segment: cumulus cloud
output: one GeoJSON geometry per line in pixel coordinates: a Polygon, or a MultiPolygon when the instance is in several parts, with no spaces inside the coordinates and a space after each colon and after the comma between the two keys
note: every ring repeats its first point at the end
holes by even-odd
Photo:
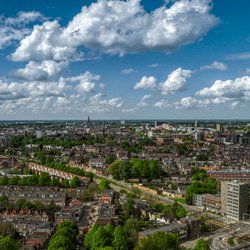
{"type": "Polygon", "coordinates": [[[89,107],[91,112],[109,112],[115,109],[119,109],[123,106],[123,102],[121,98],[122,97],[115,97],[108,99],[104,99],[102,94],[100,93],[90,97],[89,100],[90,104],[89,107]]]}
{"type": "Polygon", "coordinates": [[[47,21],[41,25],[35,25],[31,34],[27,36],[22,40],[21,39],[20,45],[12,55],[11,59],[15,61],[23,61],[36,60],[34,61],[45,60],[65,61],[75,57],[76,49],[75,47],[71,46],[70,42],[65,41],[65,39],[62,35],[62,29],[57,21],[47,21]]]}
{"type": "Polygon", "coordinates": [[[242,76],[244,77],[237,78],[233,80],[228,80],[224,81],[220,80],[215,81],[213,85],[211,87],[207,87],[201,90],[196,93],[197,96],[206,96],[219,97],[223,97],[233,99],[241,99],[246,100],[250,99],[250,77],[248,76],[242,76]]]}
{"type": "Polygon", "coordinates": [[[235,109],[239,105],[242,103],[249,102],[250,100],[250,76],[243,76],[232,80],[228,80],[224,81],[220,80],[215,81],[211,87],[207,87],[201,90],[196,92],[196,96],[198,96],[202,99],[198,99],[193,97],[187,97],[183,98],[178,102],[175,103],[175,109],[191,109],[206,108],[210,105],[214,105],[227,104],[231,109],[235,109]]]}
{"type": "Polygon", "coordinates": [[[10,100],[21,99],[31,97],[36,97],[57,96],[61,96],[64,94],[65,88],[65,84],[61,82],[57,83],[58,82],[25,82],[21,83],[15,82],[8,83],[6,82],[0,81],[0,100],[10,100]]]}
{"type": "Polygon", "coordinates": [[[167,101],[163,100],[161,100],[157,102],[154,104],[155,109],[156,108],[163,109],[169,107],[170,107],[170,105],[167,101]]]}
{"type": "Polygon", "coordinates": [[[165,82],[161,83],[159,87],[163,95],[165,95],[177,92],[183,91],[186,89],[187,79],[191,77],[192,76],[192,72],[191,70],[187,70],[180,68],[178,68],[169,74],[165,82]]]}
{"type": "Polygon", "coordinates": [[[50,61],[45,61],[39,62],[31,61],[22,69],[17,69],[12,75],[20,79],[29,80],[33,81],[34,80],[40,81],[41,80],[47,80],[57,74],[63,69],[67,66],[67,62],[57,62],[49,60],[50,61]]]}
{"type": "Polygon", "coordinates": [[[223,63],[216,61],[214,61],[214,62],[208,65],[201,66],[200,69],[200,70],[204,71],[205,70],[217,70],[224,71],[228,69],[227,65],[223,63]]]}
{"type": "Polygon", "coordinates": [[[135,84],[133,88],[136,90],[139,89],[155,89],[157,85],[157,79],[155,77],[151,76],[147,77],[148,76],[143,76],[141,80],[135,84]]]}
{"type": "Polygon", "coordinates": [[[92,86],[85,85],[86,81],[94,81],[100,79],[100,76],[92,74],[91,72],[85,72],[84,74],[66,78],[60,78],[57,82],[45,81],[31,81],[7,82],[0,79],[0,108],[1,110],[0,115],[13,115],[14,118],[18,114],[39,114],[43,113],[47,118],[49,115],[56,116],[65,116],[63,115],[79,117],[79,115],[88,112],[94,113],[97,112],[115,112],[121,109],[123,105],[123,101],[121,97],[107,97],[101,93],[91,96],[92,90],[91,92],[92,86]],[[71,85],[76,83],[76,87],[71,85]]]}
{"type": "Polygon", "coordinates": [[[29,35],[31,31],[27,26],[29,24],[38,20],[42,20],[41,21],[45,19],[41,14],[41,13],[34,11],[30,11],[32,12],[19,12],[16,17],[11,17],[5,18],[4,16],[0,16],[0,49],[2,49],[10,44],[11,42],[16,41],[23,39],[26,35],[29,35]]]}
{"type": "Polygon", "coordinates": [[[60,78],[60,81],[64,82],[77,83],[78,83],[76,87],[75,88],[80,94],[84,94],[89,93],[94,90],[96,85],[96,81],[99,81],[100,79],[100,75],[95,75],[88,71],[85,72],[85,73],[75,76],[64,78],[60,78]]]}
{"type": "Polygon", "coordinates": [[[211,101],[207,99],[203,100],[199,100],[195,98],[191,97],[187,97],[183,98],[178,102],[175,103],[175,108],[178,109],[195,109],[206,108],[210,103],[211,105],[211,101]]]}
{"type": "Polygon", "coordinates": [[[105,53],[122,55],[136,52],[154,50],[160,50],[170,52],[182,46],[193,42],[201,38],[212,28],[218,24],[219,20],[211,12],[212,7],[211,0],[181,0],[173,2],[171,6],[165,5],[149,13],[145,11],[139,0],[129,0],[125,1],[119,0],[99,0],[88,7],[83,7],[80,13],[73,18],[66,27],[61,27],[57,21],[46,22],[41,25],[35,26],[31,34],[26,37],[21,41],[20,45],[12,55],[12,59],[16,61],[29,60],[63,60],[76,57],[77,49],[82,46],[94,49],[98,49],[105,53]]]}

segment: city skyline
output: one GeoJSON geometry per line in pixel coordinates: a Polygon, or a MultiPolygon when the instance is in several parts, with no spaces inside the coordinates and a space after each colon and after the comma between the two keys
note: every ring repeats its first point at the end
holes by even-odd
{"type": "Polygon", "coordinates": [[[75,119],[84,119],[90,115],[91,119],[231,119],[250,119],[248,108],[250,100],[250,54],[249,50],[250,42],[248,11],[250,5],[247,1],[219,0],[203,0],[153,1],[140,0],[127,1],[109,0],[65,2],[46,0],[41,3],[28,0],[24,2],[12,0],[6,3],[1,3],[0,26],[0,120],[75,119]]]}

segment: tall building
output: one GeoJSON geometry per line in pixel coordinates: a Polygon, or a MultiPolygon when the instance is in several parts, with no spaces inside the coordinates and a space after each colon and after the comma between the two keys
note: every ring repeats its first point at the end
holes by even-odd
{"type": "Polygon", "coordinates": [[[218,123],[216,125],[216,130],[217,132],[221,132],[221,125],[222,124],[218,123]]]}
{"type": "Polygon", "coordinates": [[[249,184],[247,183],[241,183],[237,181],[230,181],[226,182],[222,182],[221,185],[221,198],[222,214],[225,214],[229,220],[240,220],[244,219],[244,215],[248,215],[248,188],[249,184]]]}

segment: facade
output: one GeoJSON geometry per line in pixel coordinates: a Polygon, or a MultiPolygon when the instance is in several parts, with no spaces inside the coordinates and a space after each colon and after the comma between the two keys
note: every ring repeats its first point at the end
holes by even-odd
{"type": "Polygon", "coordinates": [[[67,190],[53,187],[47,187],[27,186],[0,186],[0,196],[3,195],[7,196],[10,202],[15,203],[17,200],[24,199],[30,202],[34,202],[38,201],[46,205],[53,203],[58,206],[63,207],[65,206],[66,198],[66,191],[67,190]]]}
{"type": "Polygon", "coordinates": [[[113,190],[104,190],[101,195],[100,203],[101,205],[106,204],[112,204],[112,202],[113,204],[114,194],[113,190]]]}
{"type": "Polygon", "coordinates": [[[195,194],[193,197],[193,204],[197,206],[202,207],[205,211],[209,211],[213,212],[217,214],[220,214],[221,212],[221,197],[217,195],[207,194],[195,194]]]}
{"type": "Polygon", "coordinates": [[[59,178],[61,180],[65,179],[71,181],[74,177],[78,177],[81,182],[82,185],[88,185],[90,181],[90,179],[84,176],[81,176],[74,174],[66,172],[52,168],[46,166],[33,163],[29,163],[28,168],[29,166],[29,169],[37,174],[42,173],[48,173],[50,176],[59,178]]]}
{"type": "Polygon", "coordinates": [[[230,182],[222,183],[221,188],[222,198],[221,200],[224,214],[226,215],[228,219],[235,220],[240,220],[244,219],[244,215],[248,214],[248,199],[249,201],[248,192],[248,183],[241,183],[237,181],[232,181],[230,182]]]}
{"type": "Polygon", "coordinates": [[[115,205],[107,203],[108,204],[103,204],[100,209],[99,214],[97,221],[97,224],[104,226],[108,224],[117,225],[118,223],[118,216],[116,215],[115,206],[115,205]]]}

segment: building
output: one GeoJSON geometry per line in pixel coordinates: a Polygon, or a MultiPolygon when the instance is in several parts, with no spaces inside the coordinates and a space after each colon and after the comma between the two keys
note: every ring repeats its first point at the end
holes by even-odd
{"type": "Polygon", "coordinates": [[[216,213],[216,214],[220,214],[221,212],[221,197],[217,195],[207,194],[194,194],[193,199],[193,204],[202,208],[206,211],[210,211],[216,213]]]}
{"type": "Polygon", "coordinates": [[[101,195],[100,202],[101,205],[106,204],[112,204],[114,199],[114,191],[112,190],[104,190],[101,195]]]}
{"type": "Polygon", "coordinates": [[[217,132],[221,132],[221,125],[222,124],[218,123],[216,125],[216,130],[217,132]]]}
{"type": "Polygon", "coordinates": [[[175,233],[176,234],[182,239],[187,239],[189,234],[189,232],[188,225],[185,223],[181,223],[175,222],[170,224],[169,224],[165,226],[160,227],[152,229],[150,229],[143,231],[139,233],[139,237],[147,237],[152,235],[157,232],[175,233]]]}
{"type": "Polygon", "coordinates": [[[115,206],[115,205],[107,203],[102,205],[99,211],[99,215],[97,220],[97,224],[104,226],[108,224],[117,225],[118,223],[118,216],[116,215],[115,206]]]}
{"type": "Polygon", "coordinates": [[[157,137],[156,140],[157,145],[168,145],[174,143],[174,138],[170,137],[157,137]]]}
{"type": "Polygon", "coordinates": [[[67,190],[53,187],[47,187],[27,186],[0,186],[0,196],[3,195],[7,196],[9,201],[13,203],[20,199],[24,199],[29,202],[34,202],[38,201],[46,205],[53,203],[58,206],[63,207],[65,206],[66,200],[66,191],[67,190]]]}
{"type": "Polygon", "coordinates": [[[248,214],[248,199],[249,201],[248,192],[248,183],[241,183],[237,181],[229,181],[231,182],[226,182],[222,183],[221,188],[221,201],[222,209],[223,213],[227,216],[228,219],[235,220],[240,220],[244,219],[244,216],[248,214]]]}

